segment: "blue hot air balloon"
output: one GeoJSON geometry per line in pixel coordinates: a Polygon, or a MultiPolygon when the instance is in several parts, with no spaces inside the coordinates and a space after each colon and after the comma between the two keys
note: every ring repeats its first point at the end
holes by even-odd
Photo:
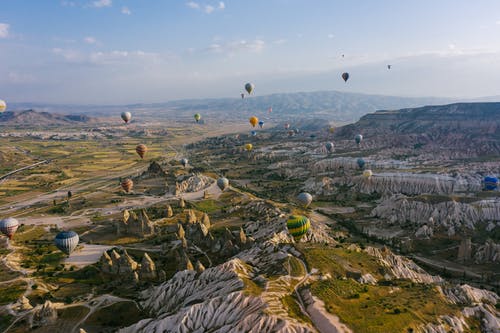
{"type": "Polygon", "coordinates": [[[484,179],[483,184],[484,182],[484,190],[493,191],[497,189],[498,187],[499,181],[497,177],[490,176],[486,176],[484,179]]]}
{"type": "Polygon", "coordinates": [[[54,242],[58,249],[68,255],[72,253],[77,246],[79,241],[79,237],[77,233],[73,231],[62,231],[56,235],[54,242]]]}
{"type": "Polygon", "coordinates": [[[261,119],[258,123],[259,127],[262,128],[263,128],[264,123],[261,119]]]}
{"type": "Polygon", "coordinates": [[[358,158],[357,160],[357,164],[360,169],[363,169],[365,165],[365,162],[363,158],[358,158]]]}
{"type": "Polygon", "coordinates": [[[258,135],[257,134],[257,132],[255,131],[251,131],[251,135],[254,136],[258,135]]]}

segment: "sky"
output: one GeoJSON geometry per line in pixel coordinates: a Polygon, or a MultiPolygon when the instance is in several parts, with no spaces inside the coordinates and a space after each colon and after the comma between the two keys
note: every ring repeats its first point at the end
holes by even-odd
{"type": "Polygon", "coordinates": [[[152,103],[191,98],[238,97],[247,81],[255,83],[255,95],[302,91],[332,90],[401,96],[427,96],[467,98],[500,95],[500,0],[494,0],[277,0],[227,1],[137,0],[0,0],[0,98],[10,102],[66,103],[79,104],[119,104],[152,103]],[[350,73],[350,80],[345,84],[340,75],[345,71],[350,73]]]}

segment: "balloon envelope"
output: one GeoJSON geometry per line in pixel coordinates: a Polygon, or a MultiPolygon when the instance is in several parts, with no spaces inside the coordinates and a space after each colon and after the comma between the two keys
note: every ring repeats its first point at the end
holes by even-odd
{"type": "Polygon", "coordinates": [[[285,129],[289,129],[290,128],[290,124],[288,123],[287,123],[284,125],[285,129]]]}
{"type": "Polygon", "coordinates": [[[259,121],[257,117],[255,116],[253,116],[249,118],[249,121],[253,128],[254,127],[258,124],[259,121]]]}
{"type": "Polygon", "coordinates": [[[263,128],[264,123],[262,120],[258,122],[260,128],[263,128]]]}
{"type": "Polygon", "coordinates": [[[253,145],[249,143],[248,142],[245,146],[245,150],[250,151],[253,149],[253,145]]]}
{"type": "Polygon", "coordinates": [[[0,112],[2,112],[6,110],[7,106],[5,101],[4,100],[0,100],[0,112]]]}
{"type": "Polygon", "coordinates": [[[221,189],[219,190],[223,191],[228,188],[229,184],[229,180],[226,178],[224,177],[222,177],[217,180],[217,186],[221,189]]]}
{"type": "Polygon", "coordinates": [[[126,193],[127,191],[127,193],[131,191],[133,187],[133,181],[131,179],[127,178],[128,179],[124,179],[121,183],[121,186],[126,193]]]}
{"type": "Polygon", "coordinates": [[[373,173],[370,169],[368,169],[363,172],[363,177],[369,179],[372,177],[373,173]]]}
{"type": "Polygon", "coordinates": [[[362,142],[363,138],[364,137],[360,134],[357,134],[355,137],[355,141],[358,145],[362,142]]]}
{"type": "Polygon", "coordinates": [[[188,163],[188,159],[184,158],[183,157],[180,161],[183,166],[186,167],[188,163]]]}
{"type": "Polygon", "coordinates": [[[258,135],[257,134],[257,132],[255,131],[251,131],[251,135],[254,136],[258,135]]]}
{"type": "Polygon", "coordinates": [[[311,203],[313,198],[312,199],[312,195],[306,192],[302,192],[297,196],[297,200],[303,207],[307,208],[311,203]]]}
{"type": "Polygon", "coordinates": [[[194,116],[194,120],[195,118],[196,122],[199,122],[200,118],[201,120],[201,115],[198,113],[197,112],[194,116]]]}
{"type": "Polygon", "coordinates": [[[246,83],[245,85],[245,89],[249,95],[250,94],[251,94],[254,89],[254,84],[250,83],[246,83]]]}
{"type": "Polygon", "coordinates": [[[342,78],[346,83],[349,78],[349,73],[345,72],[342,74],[342,78]]]}
{"type": "Polygon", "coordinates": [[[72,253],[77,246],[79,241],[79,237],[77,233],[73,231],[64,231],[57,234],[54,241],[57,248],[63,252],[68,255],[72,253]]]}
{"type": "Polygon", "coordinates": [[[126,122],[124,123],[128,123],[130,121],[131,117],[131,113],[129,112],[122,112],[121,114],[121,118],[126,122]]]}
{"type": "Polygon", "coordinates": [[[363,169],[365,165],[365,163],[364,159],[360,158],[357,159],[357,164],[360,169],[363,169]]]}
{"type": "Polygon", "coordinates": [[[140,144],[136,146],[136,152],[141,158],[142,159],[143,159],[146,152],[147,152],[147,148],[144,144],[140,144]]]}
{"type": "Polygon", "coordinates": [[[0,220],[0,231],[10,239],[12,239],[13,236],[17,230],[19,226],[19,223],[17,219],[11,217],[4,219],[0,220]]]}
{"type": "Polygon", "coordinates": [[[325,144],[325,146],[328,151],[328,152],[332,152],[334,148],[334,144],[331,142],[329,142],[325,144]]]}
{"type": "Polygon", "coordinates": [[[305,235],[310,228],[310,222],[308,218],[304,216],[297,216],[293,215],[288,218],[287,223],[287,228],[289,232],[294,238],[295,240],[299,240],[303,235],[305,235]]]}
{"type": "Polygon", "coordinates": [[[490,191],[496,190],[498,188],[499,180],[497,177],[489,176],[488,176],[484,178],[484,189],[490,191]]]}

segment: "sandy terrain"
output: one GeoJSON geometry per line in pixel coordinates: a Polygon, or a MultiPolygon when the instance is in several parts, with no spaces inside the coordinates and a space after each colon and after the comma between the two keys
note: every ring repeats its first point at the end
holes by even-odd
{"type": "Polygon", "coordinates": [[[83,243],[81,249],[74,252],[67,258],[64,261],[65,264],[76,266],[80,268],[94,263],[98,261],[102,255],[104,251],[105,251],[113,247],[113,246],[102,245],[88,244],[83,243]]]}

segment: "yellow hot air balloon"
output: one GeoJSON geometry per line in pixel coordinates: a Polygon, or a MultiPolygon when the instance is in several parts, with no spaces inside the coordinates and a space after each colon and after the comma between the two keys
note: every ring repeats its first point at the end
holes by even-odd
{"type": "Polygon", "coordinates": [[[200,118],[201,120],[201,115],[198,113],[197,112],[194,116],[194,120],[195,118],[196,122],[199,122],[200,118]]]}
{"type": "Polygon", "coordinates": [[[258,124],[259,121],[257,117],[255,116],[253,116],[249,118],[249,121],[253,128],[254,127],[258,124]]]}
{"type": "Polygon", "coordinates": [[[335,127],[334,126],[330,126],[329,129],[329,133],[334,133],[335,129],[335,127]]]}
{"type": "Polygon", "coordinates": [[[5,101],[1,100],[0,101],[0,112],[4,112],[6,110],[7,106],[5,101]]]}
{"type": "Polygon", "coordinates": [[[293,215],[288,218],[287,223],[287,228],[289,232],[294,238],[297,241],[307,233],[310,228],[310,222],[308,218],[307,217],[298,215],[298,216],[293,215]]]}
{"type": "Polygon", "coordinates": [[[363,176],[364,178],[369,179],[373,176],[373,172],[369,169],[365,170],[364,169],[363,176]]]}
{"type": "Polygon", "coordinates": [[[247,151],[251,151],[253,149],[253,145],[251,143],[247,143],[245,146],[245,150],[247,151]]]}

